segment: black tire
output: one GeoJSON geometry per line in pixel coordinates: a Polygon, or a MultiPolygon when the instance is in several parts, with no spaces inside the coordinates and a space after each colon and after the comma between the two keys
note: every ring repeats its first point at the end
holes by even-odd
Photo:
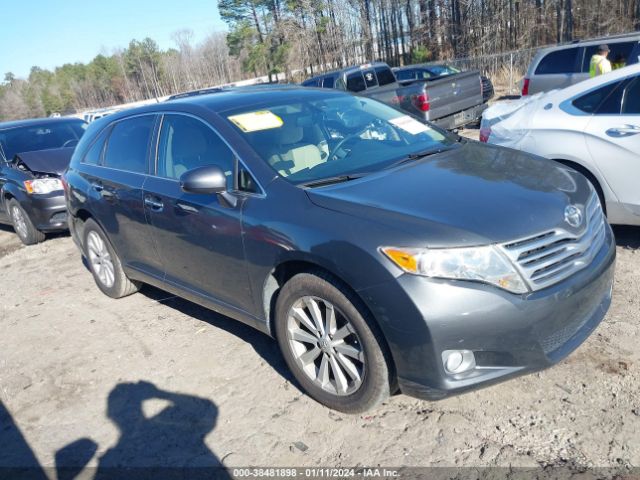
{"type": "Polygon", "coordinates": [[[13,227],[17,235],[24,245],[33,245],[41,242],[45,240],[45,234],[37,229],[36,228],[26,212],[16,199],[10,199],[7,204],[7,210],[12,221],[13,227]]]}
{"type": "MultiPolygon", "coordinates": [[[[373,408],[389,397],[395,388],[395,377],[392,360],[385,342],[378,328],[358,298],[340,282],[321,272],[315,273],[300,273],[291,278],[282,288],[278,296],[275,309],[275,331],[277,340],[288,367],[304,390],[317,401],[332,409],[347,413],[356,413],[365,411],[373,408]],[[339,318],[348,322],[357,334],[357,344],[361,349],[364,359],[361,382],[358,388],[349,394],[340,395],[326,391],[309,377],[298,363],[288,337],[287,326],[289,310],[304,297],[315,297],[331,303],[339,313],[339,318]]],[[[322,357],[329,354],[321,353],[317,361],[321,361],[322,357]]]]}
{"type": "Polygon", "coordinates": [[[84,223],[83,236],[83,248],[85,257],[96,284],[101,291],[108,296],[114,298],[121,298],[132,294],[136,292],[140,289],[141,283],[129,279],[126,275],[124,271],[120,260],[108,239],[99,225],[93,219],[89,219],[84,223]],[[113,279],[112,283],[103,281],[100,276],[97,270],[99,267],[97,263],[92,260],[92,255],[89,243],[89,236],[94,234],[97,235],[103,243],[109,257],[103,257],[109,259],[113,268],[113,279]]]}

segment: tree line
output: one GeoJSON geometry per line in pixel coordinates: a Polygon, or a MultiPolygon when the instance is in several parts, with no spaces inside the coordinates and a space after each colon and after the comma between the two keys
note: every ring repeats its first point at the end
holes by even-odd
{"type": "Polygon", "coordinates": [[[108,54],[99,54],[89,63],[66,64],[51,70],[33,66],[27,78],[21,80],[9,71],[0,85],[0,120],[48,115],[54,112],[65,113],[125,103],[265,75],[273,79],[277,75],[289,81],[298,81],[317,72],[370,60],[382,60],[394,65],[486,55],[591,37],[640,30],[640,0],[218,0],[219,13],[230,29],[225,33],[213,33],[200,42],[193,42],[193,32],[184,29],[173,34],[175,47],[163,51],[153,39],[132,40],[127,47],[108,54]]]}

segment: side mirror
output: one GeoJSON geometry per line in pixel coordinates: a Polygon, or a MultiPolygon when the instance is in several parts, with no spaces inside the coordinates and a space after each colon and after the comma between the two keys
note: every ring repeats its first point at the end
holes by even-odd
{"type": "Polygon", "coordinates": [[[179,179],[182,190],[189,193],[204,194],[216,194],[225,192],[227,189],[227,180],[221,168],[215,165],[204,166],[193,169],[186,172],[179,179]]]}

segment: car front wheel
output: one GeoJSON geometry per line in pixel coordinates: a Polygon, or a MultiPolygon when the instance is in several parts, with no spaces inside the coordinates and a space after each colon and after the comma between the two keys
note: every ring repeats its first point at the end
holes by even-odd
{"type": "Polygon", "coordinates": [[[385,343],[377,328],[360,302],[347,288],[328,276],[321,274],[302,273],[294,276],[283,286],[276,303],[276,336],[285,360],[296,379],[311,397],[330,408],[348,413],[356,413],[371,409],[386,399],[392,390],[393,381],[392,363],[385,343]]]}
{"type": "Polygon", "coordinates": [[[84,229],[84,252],[95,281],[97,285],[103,293],[113,298],[119,298],[130,295],[139,290],[140,284],[129,279],[123,270],[121,262],[100,226],[93,219],[89,219],[85,222],[84,229]]]}
{"type": "Polygon", "coordinates": [[[24,245],[32,245],[41,242],[45,239],[45,234],[37,229],[34,225],[26,212],[17,200],[11,199],[7,205],[13,226],[16,233],[24,245]]]}

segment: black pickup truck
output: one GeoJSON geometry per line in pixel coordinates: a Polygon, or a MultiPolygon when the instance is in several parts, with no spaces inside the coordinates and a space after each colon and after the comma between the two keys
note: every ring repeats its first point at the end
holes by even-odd
{"type": "Polygon", "coordinates": [[[428,82],[416,81],[403,85],[399,83],[390,67],[386,63],[376,62],[346,68],[313,77],[303,82],[302,86],[339,89],[374,98],[418,116],[443,128],[452,129],[478,121],[486,107],[483,97],[481,77],[478,71],[461,72],[451,77],[445,77],[428,82]]]}

